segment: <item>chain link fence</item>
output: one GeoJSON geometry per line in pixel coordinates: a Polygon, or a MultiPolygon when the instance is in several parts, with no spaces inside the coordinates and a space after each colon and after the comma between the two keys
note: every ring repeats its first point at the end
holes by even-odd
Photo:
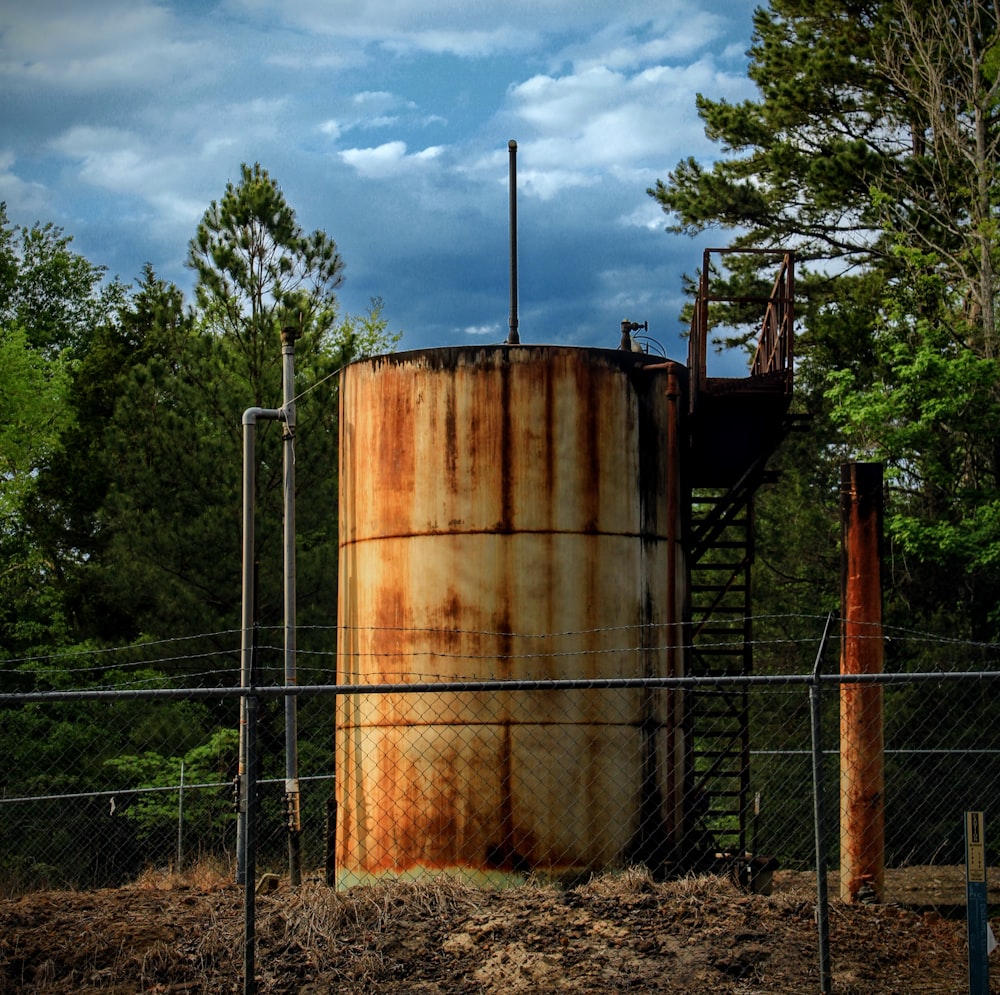
{"type": "MultiPolygon", "coordinates": [[[[751,855],[771,858],[782,872],[815,872],[816,845],[810,688],[818,688],[821,712],[820,766],[826,803],[822,828],[832,873],[839,869],[840,679],[831,673],[802,673],[740,678],[618,678],[599,681],[435,681],[422,672],[409,684],[344,688],[331,683],[297,688],[303,872],[342,887],[392,874],[413,878],[445,870],[488,885],[538,876],[563,882],[640,863],[662,874],[726,868],[751,855]],[[699,714],[717,703],[721,692],[745,702],[745,737],[715,763],[709,750],[695,758],[699,714]],[[739,762],[739,802],[718,804],[735,782],[720,764],[739,762]]],[[[175,686],[143,687],[134,674],[122,686],[25,690],[0,694],[0,734],[4,759],[0,785],[0,894],[8,897],[39,889],[112,887],[133,880],[147,868],[182,867],[207,859],[231,866],[236,856],[239,692],[235,689],[175,686]]],[[[884,747],[884,900],[928,907],[963,903],[964,811],[986,812],[988,862],[996,866],[996,785],[1000,779],[1000,706],[997,670],[955,672],[943,663],[935,671],[881,676],[884,747]]],[[[258,688],[258,800],[255,870],[284,872],[288,838],[284,747],[284,690],[272,685],[258,688]]]]}

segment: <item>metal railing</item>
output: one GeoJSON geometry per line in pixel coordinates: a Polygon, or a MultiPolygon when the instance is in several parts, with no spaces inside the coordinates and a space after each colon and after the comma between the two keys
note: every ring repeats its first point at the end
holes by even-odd
{"type": "MultiPolygon", "coordinates": [[[[729,249],[709,248],[704,251],[697,299],[695,303],[690,327],[688,361],[692,376],[692,402],[707,384],[707,355],[710,330],[713,326],[710,314],[710,304],[759,306],[764,315],[760,320],[756,351],[750,366],[751,377],[791,373],[794,355],[794,261],[792,252],[758,249],[729,249]],[[754,255],[780,259],[778,272],[769,295],[728,295],[712,293],[712,257],[734,254],[754,255]]],[[[791,380],[789,376],[784,389],[791,392],[791,380]]]]}

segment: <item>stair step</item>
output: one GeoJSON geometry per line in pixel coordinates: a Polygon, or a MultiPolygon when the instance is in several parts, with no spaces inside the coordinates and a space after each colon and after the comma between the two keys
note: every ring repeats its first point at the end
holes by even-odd
{"type": "MultiPolygon", "coordinates": [[[[753,545],[751,495],[741,489],[710,489],[715,493],[699,493],[697,489],[692,494],[692,544],[688,572],[691,613],[691,675],[719,679],[741,676],[751,671],[750,621],[750,571],[753,545]]],[[[694,763],[710,769],[692,771],[695,783],[706,787],[710,807],[704,815],[718,823],[711,828],[718,848],[743,847],[746,798],[746,739],[749,717],[747,691],[723,686],[696,690],[692,696],[692,755],[694,763]]]]}

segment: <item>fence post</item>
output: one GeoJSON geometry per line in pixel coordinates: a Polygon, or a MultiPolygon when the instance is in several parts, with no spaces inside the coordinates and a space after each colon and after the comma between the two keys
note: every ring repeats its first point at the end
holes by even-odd
{"type": "Polygon", "coordinates": [[[987,899],[984,812],[980,811],[967,811],[965,817],[967,927],[969,958],[969,995],[989,995],[988,934],[989,928],[987,899]]]}
{"type": "Polygon", "coordinates": [[[178,820],[177,841],[176,872],[180,874],[183,868],[184,856],[183,833],[184,807],[184,780],[185,770],[184,761],[182,758],[180,768],[180,780],[178,796],[178,820]]]}
{"type": "MultiPolygon", "coordinates": [[[[297,337],[296,329],[288,327],[281,331],[284,428],[283,439],[283,490],[284,600],[284,673],[286,686],[297,685],[296,583],[295,450],[296,414],[294,396],[294,344],[297,337]]],[[[293,695],[285,695],[286,784],[285,794],[288,843],[289,882],[292,887],[301,884],[301,800],[298,767],[298,698],[293,695]]]]}
{"type": "Polygon", "coordinates": [[[242,828],[244,861],[244,995],[255,995],[255,921],[256,837],[258,806],[258,758],[257,743],[258,699],[254,691],[252,682],[244,699],[246,722],[246,764],[243,785],[246,810],[242,828]]]}
{"type": "Polygon", "coordinates": [[[820,991],[825,994],[832,992],[829,943],[829,931],[827,865],[825,838],[825,806],[823,784],[823,762],[821,712],[821,684],[819,677],[822,660],[830,629],[835,613],[831,612],[827,618],[814,666],[813,677],[809,690],[811,721],[814,824],[817,886],[817,914],[820,991]]]}

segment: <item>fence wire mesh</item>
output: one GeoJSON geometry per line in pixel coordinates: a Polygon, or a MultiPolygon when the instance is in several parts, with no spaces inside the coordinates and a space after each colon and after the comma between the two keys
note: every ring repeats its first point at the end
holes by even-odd
{"type": "MultiPolygon", "coordinates": [[[[808,674],[726,679],[725,684],[624,679],[593,683],[567,681],[429,682],[422,660],[419,692],[407,686],[338,688],[332,683],[297,689],[304,873],[342,887],[388,874],[415,877],[445,869],[475,882],[504,884],[532,874],[561,881],[640,864],[666,874],[728,867],[727,860],[758,856],[774,858],[781,873],[814,873],[816,861],[808,674]],[[698,716],[718,706],[721,697],[744,705],[745,726],[731,749],[698,743],[698,716]]],[[[119,886],[151,867],[181,866],[208,858],[231,865],[237,846],[238,692],[184,686],[184,673],[149,687],[135,674],[103,673],[80,698],[82,666],[53,688],[51,679],[0,696],[0,733],[5,759],[0,786],[0,887],[6,897],[42,888],[119,886]]],[[[982,809],[991,824],[1000,772],[1000,728],[996,670],[950,674],[944,666],[937,672],[883,677],[885,900],[929,907],[962,904],[963,812],[982,809]]],[[[255,867],[282,873],[287,852],[283,695],[273,683],[259,690],[259,819],[255,867]]],[[[821,686],[824,836],[833,877],[840,867],[840,685],[829,673],[821,686]]],[[[987,833],[987,863],[997,865],[996,834],[987,833]]]]}

